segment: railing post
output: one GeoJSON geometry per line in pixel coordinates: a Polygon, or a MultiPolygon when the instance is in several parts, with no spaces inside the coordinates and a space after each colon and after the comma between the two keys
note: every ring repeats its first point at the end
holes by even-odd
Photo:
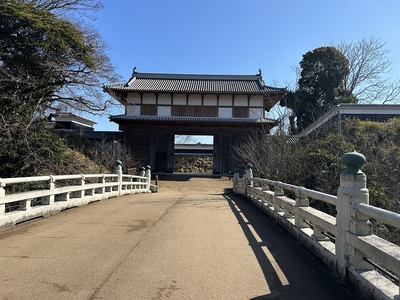
{"type": "Polygon", "coordinates": [[[266,201],[267,203],[266,193],[269,189],[269,187],[267,183],[263,181],[261,184],[261,200],[264,205],[265,203],[266,201]]]}
{"type": "MultiPolygon", "coordinates": [[[[50,196],[42,197],[42,204],[46,205],[50,205],[54,204],[55,199],[55,195],[48,195],[50,196]]],[[[53,190],[55,187],[55,182],[54,177],[50,175],[50,179],[49,180],[44,186],[45,189],[53,190]]]]}
{"type": "Polygon", "coordinates": [[[280,183],[281,182],[277,182],[274,186],[274,191],[273,204],[274,212],[278,213],[279,212],[284,212],[284,208],[283,210],[279,205],[279,202],[275,199],[280,196],[284,196],[284,190],[281,188],[280,183]]]}
{"type": "MultiPolygon", "coordinates": [[[[81,179],[78,181],[78,185],[83,186],[85,185],[85,177],[82,173],[81,175],[81,179]]],[[[84,198],[85,194],[85,190],[83,189],[81,190],[77,193],[81,199],[84,198]]]]}
{"type": "MultiPolygon", "coordinates": [[[[299,207],[308,207],[309,205],[309,199],[303,195],[302,190],[305,188],[301,187],[296,190],[296,206],[299,207]]],[[[295,226],[298,228],[309,228],[309,226],[299,214],[296,214],[295,217],[295,226]]]]}
{"type": "Polygon", "coordinates": [[[246,166],[245,175],[245,179],[244,196],[248,199],[252,197],[248,195],[248,188],[251,187],[251,189],[254,185],[253,181],[251,179],[253,178],[252,167],[252,166],[249,162],[246,166]]]}
{"type": "Polygon", "coordinates": [[[350,233],[363,236],[372,234],[372,226],[368,219],[356,216],[356,206],[360,203],[369,204],[369,193],[366,187],[366,175],[359,169],[365,162],[365,157],[355,151],[342,155],[342,163],[348,168],[340,174],[340,185],[337,196],[337,235],[335,244],[336,250],[336,263],[339,276],[344,280],[346,277],[346,270],[350,265],[357,269],[371,270],[372,266],[365,262],[360,252],[346,243],[346,234],[350,233]]]}
{"type": "Polygon", "coordinates": [[[105,194],[106,190],[104,184],[105,186],[106,180],[104,174],[102,174],[102,177],[99,177],[98,182],[99,184],[100,182],[103,186],[102,187],[97,190],[100,191],[100,194],[105,194]]]}
{"type": "Polygon", "coordinates": [[[115,164],[114,173],[118,175],[118,192],[120,196],[122,193],[122,180],[123,182],[122,173],[122,162],[120,160],[116,160],[115,164]]]}
{"type": "Polygon", "coordinates": [[[149,164],[147,167],[146,165],[145,172],[145,177],[147,177],[147,184],[146,189],[149,193],[150,192],[151,176],[151,167],[149,164]]]}
{"type": "Polygon", "coordinates": [[[251,186],[249,187],[254,187],[254,185],[253,181],[249,180],[253,178],[252,166],[249,162],[246,166],[245,176],[246,180],[246,185],[251,186]]]}
{"type": "MultiPolygon", "coordinates": [[[[3,199],[4,199],[5,195],[5,188],[4,190],[5,185],[6,185],[4,181],[0,178],[0,200],[3,199]]],[[[3,204],[0,204],[0,216],[5,214],[5,203],[1,203],[3,204]]]]}
{"type": "Polygon", "coordinates": [[[138,170],[138,175],[142,177],[144,177],[145,173],[145,168],[144,167],[140,167],[138,170]]]}

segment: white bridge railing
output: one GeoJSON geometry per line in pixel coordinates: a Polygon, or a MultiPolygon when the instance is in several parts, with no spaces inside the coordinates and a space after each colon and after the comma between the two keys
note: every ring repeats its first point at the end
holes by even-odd
{"type": "Polygon", "coordinates": [[[400,229],[400,214],[388,211],[369,205],[369,193],[366,187],[366,175],[358,169],[366,162],[364,156],[355,152],[344,154],[342,161],[348,168],[340,175],[340,185],[337,196],[331,195],[284,183],[260,178],[253,178],[251,168],[247,170],[243,178],[239,178],[239,173],[235,173],[234,179],[233,192],[243,196],[250,200],[284,228],[327,265],[333,269],[341,280],[345,281],[359,291],[361,298],[388,299],[395,299],[400,300],[399,283],[400,273],[400,247],[377,236],[372,233],[372,225],[369,220],[371,218],[400,229]],[[330,215],[309,206],[309,198],[319,200],[336,206],[336,217],[330,215]],[[295,196],[291,198],[285,195],[285,191],[295,196]]]}
{"type": "Polygon", "coordinates": [[[0,228],[9,227],[21,222],[43,216],[54,214],[69,208],[85,205],[91,202],[107,199],[113,197],[130,194],[150,192],[158,188],[150,185],[151,175],[150,168],[143,172],[139,176],[122,174],[121,166],[116,165],[116,174],[91,174],[43,176],[31,177],[10,178],[0,179],[0,228]]]}

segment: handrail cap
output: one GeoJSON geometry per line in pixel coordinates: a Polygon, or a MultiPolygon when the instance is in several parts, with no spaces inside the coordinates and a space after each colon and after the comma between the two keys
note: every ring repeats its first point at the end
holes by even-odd
{"type": "Polygon", "coordinates": [[[342,163],[347,167],[345,171],[342,173],[349,174],[353,174],[362,173],[361,169],[360,171],[361,166],[365,164],[366,160],[365,156],[363,154],[359,153],[355,150],[352,151],[347,153],[342,156],[341,159],[342,163]]]}

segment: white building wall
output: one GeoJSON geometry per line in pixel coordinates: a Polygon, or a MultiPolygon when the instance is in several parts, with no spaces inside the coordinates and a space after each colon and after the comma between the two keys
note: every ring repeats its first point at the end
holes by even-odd
{"type": "Polygon", "coordinates": [[[258,119],[263,117],[263,109],[261,108],[250,108],[249,113],[249,118],[256,118],[258,119]]]}
{"type": "Polygon", "coordinates": [[[140,104],[141,98],[140,94],[138,93],[129,93],[127,97],[127,100],[128,104],[140,104]]]}
{"type": "Polygon", "coordinates": [[[220,106],[219,110],[218,117],[223,118],[232,118],[232,108],[221,108],[220,106]]]}
{"type": "Polygon", "coordinates": [[[261,95],[257,95],[255,96],[251,96],[250,99],[250,106],[255,107],[263,107],[263,96],[261,95]]]}
{"type": "Polygon", "coordinates": [[[217,95],[215,94],[205,94],[204,97],[203,102],[204,100],[204,105],[207,106],[216,106],[217,104],[217,95]]]}
{"type": "Polygon", "coordinates": [[[186,95],[184,94],[174,94],[173,99],[173,105],[186,105],[186,95]]]}
{"type": "Polygon", "coordinates": [[[136,116],[140,116],[140,105],[128,105],[126,111],[127,111],[126,114],[129,115],[136,116]]]}
{"type": "Polygon", "coordinates": [[[200,94],[189,94],[188,101],[188,105],[201,105],[202,103],[202,99],[200,94]]]}
{"type": "Polygon", "coordinates": [[[244,95],[237,95],[236,97],[235,95],[234,102],[234,106],[248,106],[248,97],[244,95]]]}
{"type": "Polygon", "coordinates": [[[160,106],[158,107],[158,111],[157,115],[161,117],[170,117],[171,115],[171,107],[169,106],[160,106]]]}
{"type": "MultiPolygon", "coordinates": [[[[198,105],[213,106],[226,106],[224,107],[219,107],[218,116],[222,118],[232,118],[233,107],[247,107],[250,103],[249,114],[249,118],[260,118],[264,117],[263,102],[263,96],[261,95],[251,96],[250,101],[246,95],[236,95],[234,98],[233,95],[219,95],[219,102],[216,94],[205,94],[202,102],[202,96],[199,94],[190,94],[187,101],[187,94],[176,94],[172,95],[169,93],[162,93],[158,94],[158,100],[154,93],[145,93],[143,96],[143,104],[158,104],[157,115],[163,117],[171,117],[171,105],[198,105]]],[[[141,97],[139,93],[129,93],[128,98],[127,115],[140,116],[140,101],[141,97]],[[134,102],[137,105],[129,105],[134,102]]]]}
{"type": "Polygon", "coordinates": [[[144,93],[143,96],[143,104],[156,104],[156,95],[153,93],[144,93]]]}
{"type": "Polygon", "coordinates": [[[233,99],[232,95],[220,95],[219,100],[219,105],[222,106],[232,106],[233,102],[232,104],[232,97],[233,99]]]}
{"type": "Polygon", "coordinates": [[[164,93],[160,93],[158,96],[158,104],[163,105],[171,105],[172,103],[171,94],[164,93]]]}

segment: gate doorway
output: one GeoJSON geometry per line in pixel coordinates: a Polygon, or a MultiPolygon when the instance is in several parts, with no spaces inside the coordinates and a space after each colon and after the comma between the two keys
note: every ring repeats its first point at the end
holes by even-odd
{"type": "Polygon", "coordinates": [[[203,174],[212,174],[214,165],[213,159],[214,149],[214,136],[210,135],[182,135],[176,134],[174,137],[174,162],[173,173],[180,173],[203,174]]]}

